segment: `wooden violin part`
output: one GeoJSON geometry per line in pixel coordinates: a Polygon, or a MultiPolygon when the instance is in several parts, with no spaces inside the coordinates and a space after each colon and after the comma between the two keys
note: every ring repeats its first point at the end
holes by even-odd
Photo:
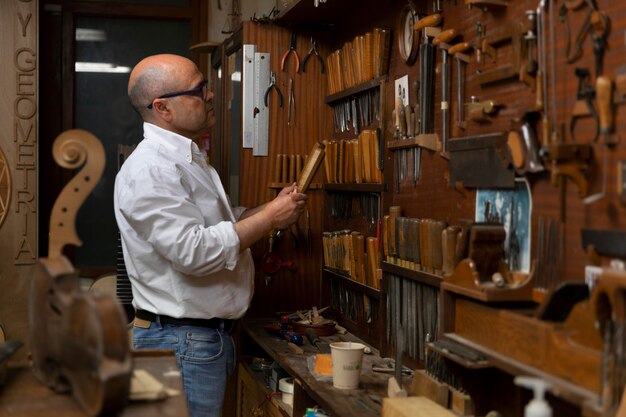
{"type": "Polygon", "coordinates": [[[29,295],[29,324],[34,374],[46,385],[59,392],[70,392],[83,410],[91,416],[113,413],[124,407],[128,397],[132,367],[130,348],[124,311],[115,298],[108,294],[81,291],[79,284],[78,275],[70,261],[61,253],[66,244],[81,245],[75,229],[75,218],[80,207],[101,177],[105,162],[103,146],[95,136],[83,130],[69,130],[58,136],[53,146],[53,152],[56,162],[63,167],[80,170],[61,192],[53,207],[50,228],[49,257],[39,259],[34,270],[29,295]]]}

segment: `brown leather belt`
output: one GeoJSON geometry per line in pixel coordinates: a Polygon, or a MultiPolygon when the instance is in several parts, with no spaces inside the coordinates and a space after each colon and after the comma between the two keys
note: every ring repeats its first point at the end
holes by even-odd
{"type": "Polygon", "coordinates": [[[194,326],[211,328],[216,329],[221,329],[227,332],[230,332],[234,326],[234,320],[217,318],[206,319],[190,318],[175,318],[164,315],[158,315],[148,311],[142,310],[136,310],[135,314],[137,318],[153,322],[159,322],[163,324],[170,324],[184,326],[194,326]]]}

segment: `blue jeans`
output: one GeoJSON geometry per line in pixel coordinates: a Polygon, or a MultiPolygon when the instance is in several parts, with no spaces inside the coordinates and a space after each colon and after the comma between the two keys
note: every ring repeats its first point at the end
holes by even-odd
{"type": "Polygon", "coordinates": [[[184,389],[191,417],[220,417],[227,380],[234,370],[235,366],[235,349],[231,335],[223,330],[193,326],[183,326],[168,324],[162,324],[158,322],[151,322],[149,328],[133,327],[133,343],[135,349],[169,349],[175,351],[177,364],[180,370],[184,389]]]}

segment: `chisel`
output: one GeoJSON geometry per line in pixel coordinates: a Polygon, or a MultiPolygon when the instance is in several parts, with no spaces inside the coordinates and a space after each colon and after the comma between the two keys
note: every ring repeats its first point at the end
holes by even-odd
{"type": "Polygon", "coordinates": [[[448,87],[448,49],[451,47],[447,44],[458,35],[456,29],[449,29],[444,31],[443,31],[433,39],[433,45],[441,47],[442,53],[441,90],[442,88],[441,99],[442,125],[442,152],[447,152],[448,123],[448,110],[449,106],[448,87]]]}
{"type": "MultiPolygon", "coordinates": [[[[428,36],[424,33],[423,37],[424,41],[419,48],[419,56],[420,72],[419,76],[421,89],[419,98],[420,112],[420,127],[419,134],[432,133],[433,129],[434,116],[433,112],[434,98],[436,47],[432,45],[428,36]]],[[[414,24],[414,30],[421,30],[430,27],[436,26],[440,23],[442,18],[441,14],[436,13],[425,17],[414,24]]],[[[417,147],[414,152],[413,157],[413,186],[415,187],[419,178],[421,159],[421,148],[417,147]]]]}
{"type": "Polygon", "coordinates": [[[463,53],[470,48],[471,45],[465,41],[451,46],[448,50],[448,54],[454,56],[457,63],[457,127],[464,128],[463,122],[464,118],[463,114],[464,110],[463,95],[463,63],[468,61],[469,57],[463,53]]]}
{"type": "Polygon", "coordinates": [[[324,158],[325,148],[324,143],[316,142],[313,147],[306,160],[302,171],[299,176],[299,180],[297,184],[297,188],[300,193],[305,193],[308,189],[308,188],[320,165],[324,158]]]}

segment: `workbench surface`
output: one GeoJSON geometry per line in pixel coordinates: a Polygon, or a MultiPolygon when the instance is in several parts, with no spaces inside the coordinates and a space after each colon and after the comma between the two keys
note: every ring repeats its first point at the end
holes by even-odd
{"type": "MultiPolygon", "coordinates": [[[[385,362],[377,350],[372,348],[372,353],[364,355],[359,388],[352,390],[343,390],[334,388],[331,381],[317,380],[309,370],[307,364],[307,358],[321,352],[304,337],[303,354],[298,354],[289,349],[286,340],[269,332],[264,328],[265,324],[276,322],[276,320],[264,319],[243,319],[242,324],[242,331],[252,338],[277,364],[292,376],[299,380],[307,394],[325,411],[334,417],[357,417],[380,416],[382,398],[387,396],[387,390],[388,380],[394,373],[372,372],[372,365],[385,362]]],[[[342,335],[338,334],[320,338],[323,342],[330,343],[338,341],[352,341],[367,344],[350,333],[342,335]]],[[[410,383],[410,376],[403,376],[403,384],[406,388],[410,383]]]]}
{"type": "MultiPolygon", "coordinates": [[[[0,417],[16,416],[23,417],[87,417],[70,394],[60,394],[56,393],[38,381],[30,367],[15,367],[7,369],[7,378],[4,385],[0,387],[0,417]]],[[[133,351],[133,369],[144,369],[166,387],[177,390],[181,394],[168,397],[164,400],[149,402],[129,402],[126,406],[116,417],[187,417],[188,413],[180,376],[173,371],[177,371],[177,367],[173,351],[133,351]]]]}

